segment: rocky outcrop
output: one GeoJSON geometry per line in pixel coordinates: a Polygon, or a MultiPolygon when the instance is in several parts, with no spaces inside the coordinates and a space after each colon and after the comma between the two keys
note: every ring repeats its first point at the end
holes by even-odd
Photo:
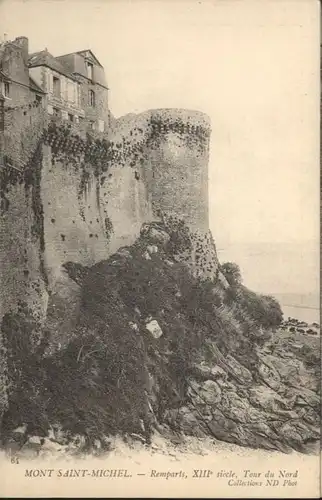
{"type": "MultiPolygon", "coordinates": [[[[305,453],[315,453],[319,438],[320,391],[318,377],[318,345],[309,347],[304,340],[295,342],[276,331],[273,336],[263,332],[266,342],[254,342],[262,328],[238,300],[239,294],[232,303],[229,292],[218,277],[212,280],[198,278],[191,267],[191,262],[179,258],[191,240],[183,225],[172,228],[160,222],[143,225],[140,238],[131,246],[121,248],[108,259],[86,268],[72,263],[64,265],[66,274],[58,297],[50,296],[47,320],[41,332],[34,328],[34,343],[24,347],[17,363],[17,351],[13,360],[8,355],[8,364],[14,362],[20,377],[13,381],[4,422],[5,436],[10,435],[18,425],[25,424],[26,447],[36,453],[49,445],[51,429],[58,425],[63,429],[64,442],[61,446],[73,446],[78,435],[82,449],[104,449],[105,436],[117,433],[136,436],[148,442],[155,428],[166,436],[206,436],[248,447],[287,452],[295,450],[305,453]],[[31,444],[31,435],[37,435],[45,441],[31,444]],[[256,336],[249,328],[256,329],[256,336]],[[20,405],[18,413],[15,401],[20,405]]],[[[28,332],[33,329],[32,322],[23,323],[23,316],[6,318],[3,334],[9,354],[17,327],[28,332]]]]}

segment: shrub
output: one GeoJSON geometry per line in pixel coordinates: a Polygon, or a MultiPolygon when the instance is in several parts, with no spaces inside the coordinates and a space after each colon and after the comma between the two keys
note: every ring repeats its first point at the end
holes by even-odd
{"type": "Polygon", "coordinates": [[[226,262],[220,266],[220,269],[229,284],[233,286],[237,285],[242,283],[242,278],[240,269],[238,265],[234,263],[230,262],[226,262]]]}
{"type": "Polygon", "coordinates": [[[43,357],[48,341],[47,336],[45,331],[41,331],[39,326],[35,321],[28,310],[25,307],[21,312],[6,314],[3,318],[1,328],[1,333],[7,352],[7,361],[9,381],[9,407],[3,418],[3,429],[8,430],[12,427],[26,423],[28,426],[29,430],[42,434],[46,433],[48,426],[43,394],[43,386],[44,374],[43,357]]]}

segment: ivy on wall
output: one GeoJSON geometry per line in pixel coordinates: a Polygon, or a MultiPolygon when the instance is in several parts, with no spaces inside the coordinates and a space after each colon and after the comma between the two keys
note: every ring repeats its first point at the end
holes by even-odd
{"type": "Polygon", "coordinates": [[[107,239],[107,241],[109,241],[113,232],[113,226],[112,222],[108,216],[105,216],[104,222],[105,228],[105,235],[107,239]]]}
{"type": "Polygon", "coordinates": [[[10,190],[10,186],[14,186],[21,180],[22,176],[22,172],[18,169],[14,167],[13,162],[7,155],[4,155],[4,163],[3,168],[0,168],[0,205],[1,215],[8,211],[10,203],[9,199],[7,196],[10,190]]]}
{"type": "MultiPolygon", "coordinates": [[[[5,157],[4,167],[0,171],[0,183],[1,211],[2,215],[10,212],[10,206],[9,193],[11,188],[19,184],[24,186],[26,200],[30,200],[30,205],[32,212],[32,221],[30,231],[33,243],[39,243],[39,255],[40,271],[45,284],[48,285],[48,279],[44,263],[44,252],[45,248],[44,229],[44,217],[43,206],[41,198],[41,175],[43,159],[42,150],[43,141],[41,138],[33,154],[25,166],[23,170],[19,170],[14,164],[13,160],[9,157],[5,157]]],[[[27,253],[25,248],[24,255],[25,264],[27,262],[27,253]]],[[[24,275],[27,276],[27,269],[24,269],[24,275]]]]}
{"type": "Polygon", "coordinates": [[[31,228],[31,235],[34,239],[35,242],[39,241],[39,251],[40,271],[46,285],[48,285],[48,279],[44,263],[45,240],[44,235],[44,213],[41,195],[41,177],[43,161],[43,154],[42,149],[43,141],[40,140],[32,157],[26,166],[24,172],[24,184],[27,199],[31,191],[31,205],[33,213],[33,222],[31,228]]]}

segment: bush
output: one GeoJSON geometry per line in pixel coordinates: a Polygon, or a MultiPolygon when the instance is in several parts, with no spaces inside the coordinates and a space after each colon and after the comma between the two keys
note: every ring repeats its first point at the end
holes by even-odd
{"type": "Polygon", "coordinates": [[[4,415],[2,424],[5,431],[13,427],[26,423],[30,431],[37,432],[44,435],[48,428],[48,424],[44,400],[43,386],[44,374],[43,357],[48,341],[47,336],[45,331],[41,331],[39,326],[35,321],[28,310],[25,307],[22,312],[6,314],[3,318],[1,328],[1,333],[4,345],[7,351],[7,362],[9,382],[9,407],[4,415]]]}
{"type": "Polygon", "coordinates": [[[242,278],[240,269],[238,265],[234,263],[230,262],[226,262],[220,266],[220,269],[229,284],[232,286],[238,285],[242,283],[242,278]]]}

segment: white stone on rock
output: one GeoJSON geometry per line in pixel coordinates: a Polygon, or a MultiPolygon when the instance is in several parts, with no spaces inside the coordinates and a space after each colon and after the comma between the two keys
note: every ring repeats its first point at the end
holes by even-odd
{"type": "Polygon", "coordinates": [[[162,330],[157,321],[155,320],[153,320],[146,324],[147,331],[148,329],[152,335],[155,339],[160,338],[163,334],[162,330]]]}
{"type": "Polygon", "coordinates": [[[42,444],[41,442],[41,438],[38,436],[30,436],[28,440],[28,443],[37,445],[41,445],[42,444]]]}
{"type": "Polygon", "coordinates": [[[146,260],[151,260],[151,257],[148,251],[146,251],[143,255],[146,260]]]}
{"type": "Polygon", "coordinates": [[[16,428],[13,432],[13,434],[25,434],[27,427],[26,423],[21,426],[16,428]]]}
{"type": "Polygon", "coordinates": [[[147,245],[147,250],[150,254],[157,253],[158,251],[158,247],[155,245],[149,245],[148,247],[147,245]]]}

